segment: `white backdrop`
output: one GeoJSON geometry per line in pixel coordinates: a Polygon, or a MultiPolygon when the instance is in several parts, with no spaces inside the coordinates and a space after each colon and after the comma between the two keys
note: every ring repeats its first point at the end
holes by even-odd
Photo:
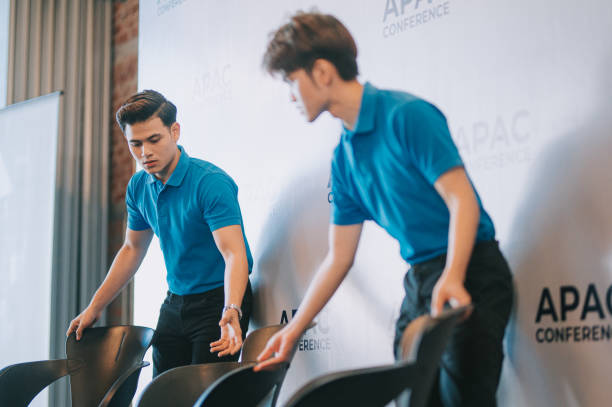
{"type": "MultiPolygon", "coordinates": [[[[331,152],[338,139],[340,124],[328,115],[308,125],[290,103],[287,85],[264,74],[260,63],[269,35],[295,10],[315,7],[338,16],[354,34],[359,50],[360,79],[378,86],[407,90],[437,104],[445,113],[468,170],[494,220],[503,249],[513,267],[517,289],[515,312],[507,337],[507,357],[499,395],[503,406],[600,406],[612,397],[606,371],[612,359],[609,349],[612,306],[612,214],[608,204],[612,197],[610,117],[612,82],[612,3],[602,0],[577,3],[565,0],[528,1],[444,0],[310,1],[204,2],[193,0],[143,0],[140,5],[139,88],[159,90],[178,105],[183,144],[190,155],[210,160],[225,169],[237,181],[247,236],[253,251],[257,308],[252,326],[279,323],[297,307],[314,270],[325,254],[328,218],[327,187],[331,152]]],[[[397,244],[375,225],[367,223],[353,270],[319,318],[318,326],[307,333],[282,390],[281,401],[311,377],[333,370],[390,362],[393,328],[402,295],[401,281],[407,266],[399,256],[397,244]]],[[[136,323],[153,326],[165,290],[163,262],[155,244],[136,280],[136,323]]]]}
{"type": "MultiPolygon", "coordinates": [[[[2,326],[0,330],[0,369],[8,365],[21,362],[50,359],[50,317],[53,229],[56,171],[56,157],[60,93],[48,95],[13,105],[0,110],[0,319],[2,326]]],[[[41,407],[48,404],[46,389],[34,399],[31,406],[41,407]]]]}

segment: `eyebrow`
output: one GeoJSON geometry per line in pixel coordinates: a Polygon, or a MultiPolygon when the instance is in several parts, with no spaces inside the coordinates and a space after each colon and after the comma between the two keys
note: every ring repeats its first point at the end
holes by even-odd
{"type": "MultiPolygon", "coordinates": [[[[160,137],[163,135],[160,133],[154,133],[145,139],[146,141],[150,141],[155,137],[160,137]]],[[[143,140],[137,139],[133,139],[129,141],[131,142],[129,143],[139,143],[143,142],[143,140]]]]}

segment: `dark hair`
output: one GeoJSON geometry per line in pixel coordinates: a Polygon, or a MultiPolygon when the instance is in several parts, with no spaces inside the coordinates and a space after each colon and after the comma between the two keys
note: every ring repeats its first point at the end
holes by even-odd
{"type": "Polygon", "coordinates": [[[175,105],[164,97],[161,93],[153,90],[145,90],[130,96],[116,112],[116,119],[123,132],[125,130],[126,125],[131,125],[135,123],[145,121],[154,116],[158,116],[166,127],[170,127],[176,120],[177,109],[175,105]]]}
{"type": "Polygon", "coordinates": [[[315,61],[320,58],[327,60],[335,66],[342,80],[352,80],[358,75],[357,58],[357,48],[354,40],[347,28],[335,16],[312,12],[307,13],[299,11],[291,17],[289,22],[280,27],[276,32],[270,34],[270,40],[263,59],[263,67],[271,74],[278,72],[286,76],[299,69],[304,69],[309,75],[315,61]]]}

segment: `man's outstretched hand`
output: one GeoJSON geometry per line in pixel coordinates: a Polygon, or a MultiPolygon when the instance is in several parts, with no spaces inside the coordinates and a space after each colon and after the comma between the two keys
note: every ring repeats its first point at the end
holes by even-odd
{"type": "Polygon", "coordinates": [[[236,310],[232,309],[227,309],[224,313],[219,323],[221,330],[221,335],[220,339],[210,344],[210,352],[218,352],[218,357],[222,357],[228,355],[234,355],[241,349],[243,341],[242,340],[242,333],[239,321],[239,316],[236,310]]]}
{"type": "Polygon", "coordinates": [[[288,326],[278,332],[269,339],[266,346],[257,359],[257,364],[253,370],[255,371],[268,370],[272,370],[278,367],[282,363],[288,362],[291,358],[297,340],[299,336],[294,334],[288,326]]]}

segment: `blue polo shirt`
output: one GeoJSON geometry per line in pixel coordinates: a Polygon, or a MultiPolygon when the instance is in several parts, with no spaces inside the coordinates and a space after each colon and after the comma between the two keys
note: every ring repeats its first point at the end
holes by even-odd
{"type": "MultiPolygon", "coordinates": [[[[453,168],[463,164],[457,149],[451,138],[445,117],[434,105],[405,92],[378,89],[367,82],[364,86],[361,106],[357,122],[353,131],[344,128],[339,143],[334,152],[331,173],[331,184],[333,200],[331,210],[331,223],[339,225],[357,224],[369,219],[375,221],[399,242],[401,255],[408,263],[415,264],[431,259],[447,251],[449,227],[449,212],[443,200],[433,185],[440,175],[453,168]]],[[[480,211],[480,217],[476,241],[491,240],[495,235],[494,225],[483,207],[480,198],[476,192],[480,211]]]]}
{"type": "Polygon", "coordinates": [[[241,225],[245,243],[250,273],[252,266],[252,258],[246,238],[240,209],[237,198],[238,189],[231,177],[222,170],[209,162],[189,157],[183,148],[179,146],[181,153],[178,164],[165,184],[143,170],[133,175],[127,187],[126,200],[128,215],[128,228],[137,231],[152,228],[159,239],[165,262],[169,289],[173,293],[181,295],[201,293],[222,286],[224,282],[225,262],[214,241],[212,232],[220,228],[231,225],[241,225]]]}

